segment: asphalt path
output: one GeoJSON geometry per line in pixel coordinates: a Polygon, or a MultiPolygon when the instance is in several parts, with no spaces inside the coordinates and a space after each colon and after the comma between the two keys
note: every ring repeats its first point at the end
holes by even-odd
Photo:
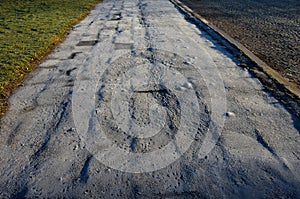
{"type": "Polygon", "coordinates": [[[168,0],[130,0],[110,1],[106,0],[96,6],[86,18],[72,28],[65,41],[50,54],[10,98],[11,108],[1,120],[0,141],[0,198],[44,197],[51,198],[236,198],[300,198],[300,120],[287,111],[283,105],[264,89],[263,85],[245,69],[239,67],[239,61],[227,48],[185,19],[184,15],[168,0]]]}

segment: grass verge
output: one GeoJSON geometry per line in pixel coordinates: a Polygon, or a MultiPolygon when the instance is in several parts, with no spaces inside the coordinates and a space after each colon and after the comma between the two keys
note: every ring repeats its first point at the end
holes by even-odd
{"type": "Polygon", "coordinates": [[[4,114],[8,107],[7,99],[12,91],[17,88],[24,78],[26,74],[35,69],[37,63],[48,53],[52,50],[54,46],[63,41],[64,36],[70,27],[85,17],[94,6],[102,0],[82,0],[78,1],[70,0],[6,0],[0,2],[0,87],[0,115],[4,114]]]}

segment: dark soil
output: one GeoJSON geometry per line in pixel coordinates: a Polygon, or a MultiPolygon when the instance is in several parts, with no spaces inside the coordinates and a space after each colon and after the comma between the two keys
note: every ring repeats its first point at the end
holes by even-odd
{"type": "Polygon", "coordinates": [[[300,89],[300,0],[235,0],[180,0],[186,5],[225,32],[245,46],[271,67],[279,72],[288,80],[297,84],[300,89]]]}

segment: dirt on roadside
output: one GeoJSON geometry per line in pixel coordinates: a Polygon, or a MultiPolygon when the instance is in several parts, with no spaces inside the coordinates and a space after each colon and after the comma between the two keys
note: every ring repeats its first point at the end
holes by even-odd
{"type": "Polygon", "coordinates": [[[289,81],[295,83],[300,88],[300,0],[288,0],[284,1],[276,0],[218,0],[180,0],[185,4],[216,26],[224,31],[236,40],[245,46],[257,56],[278,72],[289,81]]]}

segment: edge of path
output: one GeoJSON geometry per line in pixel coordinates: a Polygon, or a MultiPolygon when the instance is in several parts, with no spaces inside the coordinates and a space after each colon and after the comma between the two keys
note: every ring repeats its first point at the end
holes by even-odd
{"type": "Polygon", "coordinates": [[[300,118],[300,91],[297,86],[283,78],[280,74],[269,66],[244,46],[240,43],[235,40],[223,31],[218,28],[184,4],[179,0],[170,0],[174,5],[181,13],[185,15],[186,19],[195,25],[201,30],[207,33],[215,40],[226,47],[241,63],[239,66],[245,68],[251,72],[263,85],[265,89],[269,92],[283,104],[288,110],[299,118],[300,118]]]}

